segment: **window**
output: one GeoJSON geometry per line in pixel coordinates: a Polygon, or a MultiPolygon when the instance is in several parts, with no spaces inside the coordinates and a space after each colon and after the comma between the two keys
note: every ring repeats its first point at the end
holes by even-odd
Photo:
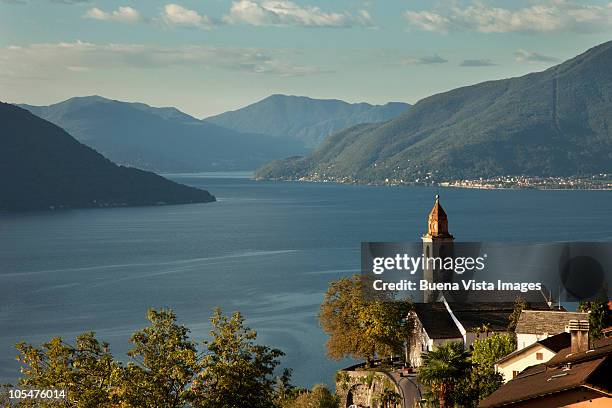
{"type": "Polygon", "coordinates": [[[514,370],[512,373],[512,375],[513,379],[517,377],[519,373],[519,371],[514,370]]]}
{"type": "Polygon", "coordinates": [[[543,360],[543,353],[538,352],[537,354],[536,352],[536,360],[543,360]]]}

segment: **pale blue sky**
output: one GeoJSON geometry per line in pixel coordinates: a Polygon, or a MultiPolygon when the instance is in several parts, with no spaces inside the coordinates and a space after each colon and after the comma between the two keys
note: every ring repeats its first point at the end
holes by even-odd
{"type": "Polygon", "coordinates": [[[198,118],[240,107],[276,93],[379,103],[402,101],[413,103],[426,96],[460,86],[542,70],[602,42],[612,39],[612,2],[595,0],[580,1],[548,0],[503,1],[317,0],[168,0],[0,0],[0,101],[49,104],[74,96],[97,94],[116,99],[145,102],[155,106],[175,106],[198,118]]]}

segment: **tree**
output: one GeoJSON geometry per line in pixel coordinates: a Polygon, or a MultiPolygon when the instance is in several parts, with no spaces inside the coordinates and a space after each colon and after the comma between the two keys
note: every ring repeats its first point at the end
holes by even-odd
{"type": "Polygon", "coordinates": [[[527,302],[522,298],[518,297],[515,301],[513,311],[509,317],[509,321],[508,330],[510,332],[514,332],[515,330],[522,311],[526,309],[528,306],[527,302]]]}
{"type": "MultiPolygon", "coordinates": [[[[57,337],[38,348],[23,342],[17,345],[23,378],[19,382],[19,386],[42,389],[62,389],[68,391],[66,400],[21,400],[19,407],[117,408],[242,408],[276,408],[281,397],[290,395],[294,390],[289,383],[291,371],[287,370],[278,379],[272,375],[283,353],[279,350],[254,344],[256,333],[244,326],[244,320],[238,312],[227,318],[217,308],[211,319],[213,327],[206,353],[200,354],[195,343],[189,339],[189,328],[177,324],[175,314],[170,310],[151,310],[146,314],[151,324],[132,335],[130,341],[134,347],[127,353],[131,360],[125,365],[113,359],[107,343],[100,343],[92,333],[85,333],[77,337],[74,347],[57,337]]],[[[0,391],[0,402],[7,399],[6,388],[0,391]]]]}
{"type": "Polygon", "coordinates": [[[495,362],[513,352],[516,348],[516,340],[514,335],[505,333],[496,333],[480,339],[476,339],[473,344],[471,358],[472,363],[478,367],[494,368],[495,362]]]}
{"type": "Polygon", "coordinates": [[[243,407],[258,408],[273,408],[275,397],[275,383],[274,372],[279,363],[278,359],[285,354],[279,350],[260,345],[254,343],[257,336],[256,332],[244,326],[244,319],[238,311],[229,318],[222,315],[220,309],[216,309],[211,319],[212,329],[210,333],[212,340],[206,343],[208,350],[203,359],[204,368],[197,378],[196,392],[198,396],[196,406],[210,408],[239,408],[243,407]]]}
{"type": "Polygon", "coordinates": [[[469,361],[469,353],[463,349],[462,343],[458,342],[449,342],[435,348],[434,350],[424,353],[422,357],[422,364],[418,372],[418,380],[422,383],[428,386],[437,398],[441,408],[453,407],[453,399],[455,388],[459,381],[470,372],[471,365],[469,361]]]}
{"type": "Polygon", "coordinates": [[[100,343],[92,332],[88,332],[77,337],[74,346],[66,343],[58,336],[43,344],[40,349],[25,343],[20,343],[16,346],[19,352],[18,360],[22,365],[21,373],[25,376],[18,382],[20,386],[30,388],[67,390],[66,399],[58,401],[24,400],[19,405],[23,407],[56,407],[60,406],[84,408],[105,407],[113,406],[112,390],[114,373],[121,367],[113,358],[109,351],[108,343],[100,343]]]}
{"type": "Polygon", "coordinates": [[[146,313],[151,325],[133,334],[130,341],[134,346],[127,354],[132,360],[119,374],[119,385],[116,392],[129,407],[143,407],[176,408],[183,407],[194,400],[194,392],[191,388],[192,383],[201,368],[201,359],[198,355],[196,344],[189,340],[187,327],[177,324],[175,314],[170,310],[163,310],[158,311],[151,309],[146,313]]]}
{"type": "Polygon", "coordinates": [[[340,402],[339,397],[330,391],[325,385],[320,384],[314,386],[311,391],[302,391],[292,400],[282,405],[283,408],[338,408],[340,402]]]}
{"type": "Polygon", "coordinates": [[[382,297],[367,299],[364,293],[368,288],[361,276],[356,275],[350,278],[345,278],[332,282],[320,307],[319,320],[324,331],[330,336],[326,344],[329,356],[334,359],[340,359],[344,357],[362,358],[369,362],[378,356],[390,355],[399,352],[410,334],[411,325],[408,319],[411,304],[406,301],[395,301],[388,297],[382,297]]]}
{"type": "Polygon", "coordinates": [[[600,300],[594,301],[584,301],[580,302],[578,310],[582,312],[589,312],[589,334],[591,338],[596,339],[603,337],[603,329],[612,326],[612,313],[609,308],[607,302],[600,300]]]}
{"type": "Polygon", "coordinates": [[[463,407],[476,407],[481,400],[485,398],[501,386],[503,379],[502,375],[496,372],[495,367],[496,361],[514,351],[516,347],[516,342],[514,334],[499,333],[501,334],[494,334],[484,338],[475,340],[472,346],[473,349],[471,355],[472,368],[468,376],[464,377],[460,382],[456,388],[454,399],[457,403],[463,407]]]}

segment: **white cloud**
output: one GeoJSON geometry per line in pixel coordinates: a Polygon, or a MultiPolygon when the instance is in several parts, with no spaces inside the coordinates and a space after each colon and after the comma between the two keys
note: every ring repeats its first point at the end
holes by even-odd
{"type": "Polygon", "coordinates": [[[451,23],[450,19],[439,14],[434,12],[424,11],[417,12],[409,10],[405,12],[404,16],[411,24],[420,29],[427,31],[439,31],[446,32],[451,23]]]}
{"type": "Polygon", "coordinates": [[[404,14],[405,19],[415,28],[428,31],[444,32],[462,30],[475,31],[485,33],[530,32],[550,32],[563,30],[578,32],[591,32],[604,31],[612,29],[612,2],[605,5],[596,5],[580,4],[565,0],[540,0],[531,6],[517,9],[510,9],[492,6],[485,1],[473,1],[467,6],[458,6],[419,11],[408,10],[404,14]]]}
{"type": "Polygon", "coordinates": [[[119,6],[118,9],[111,12],[107,12],[95,7],[90,9],[86,12],[85,17],[87,18],[104,21],[112,21],[126,23],[133,23],[138,22],[141,18],[140,13],[135,9],[131,7],[125,6],[119,6]]]}
{"type": "Polygon", "coordinates": [[[558,62],[560,61],[557,57],[548,56],[535,52],[522,49],[518,49],[515,53],[516,61],[519,62],[535,63],[552,62],[558,62]]]}
{"type": "Polygon", "coordinates": [[[213,24],[212,20],[207,15],[200,14],[196,11],[185,8],[177,4],[167,4],[164,8],[162,18],[165,23],[172,26],[194,27],[201,28],[210,28],[213,24]]]}
{"type": "Polygon", "coordinates": [[[373,26],[372,18],[366,10],[359,10],[356,16],[349,13],[326,12],[315,6],[300,6],[290,1],[282,0],[239,0],[232,3],[229,14],[224,17],[225,23],[236,24],[242,23],[257,26],[289,26],[312,27],[340,27],[363,26],[369,27],[373,26]]]}
{"type": "Polygon", "coordinates": [[[263,74],[287,77],[308,75],[327,72],[316,67],[297,64],[291,61],[293,56],[291,50],[246,48],[214,47],[195,45],[172,47],[157,46],[138,44],[99,44],[77,41],[68,43],[45,43],[19,47],[15,46],[0,48],[0,78],[20,76],[39,77],[51,77],[61,75],[68,70],[74,73],[85,73],[96,70],[153,69],[183,67],[198,69],[222,69],[257,74],[263,74]]]}

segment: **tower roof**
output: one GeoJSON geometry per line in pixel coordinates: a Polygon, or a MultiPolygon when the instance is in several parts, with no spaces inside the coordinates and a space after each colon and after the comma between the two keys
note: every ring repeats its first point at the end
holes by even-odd
{"type": "Polygon", "coordinates": [[[448,230],[448,220],[447,215],[440,203],[439,195],[436,195],[436,197],[434,205],[428,216],[428,233],[423,237],[428,238],[448,238],[452,239],[453,237],[448,230]]]}
{"type": "Polygon", "coordinates": [[[432,220],[438,220],[442,219],[447,220],[447,215],[443,208],[442,207],[439,201],[439,195],[436,195],[436,197],[435,202],[432,209],[429,214],[429,219],[432,220]]]}

